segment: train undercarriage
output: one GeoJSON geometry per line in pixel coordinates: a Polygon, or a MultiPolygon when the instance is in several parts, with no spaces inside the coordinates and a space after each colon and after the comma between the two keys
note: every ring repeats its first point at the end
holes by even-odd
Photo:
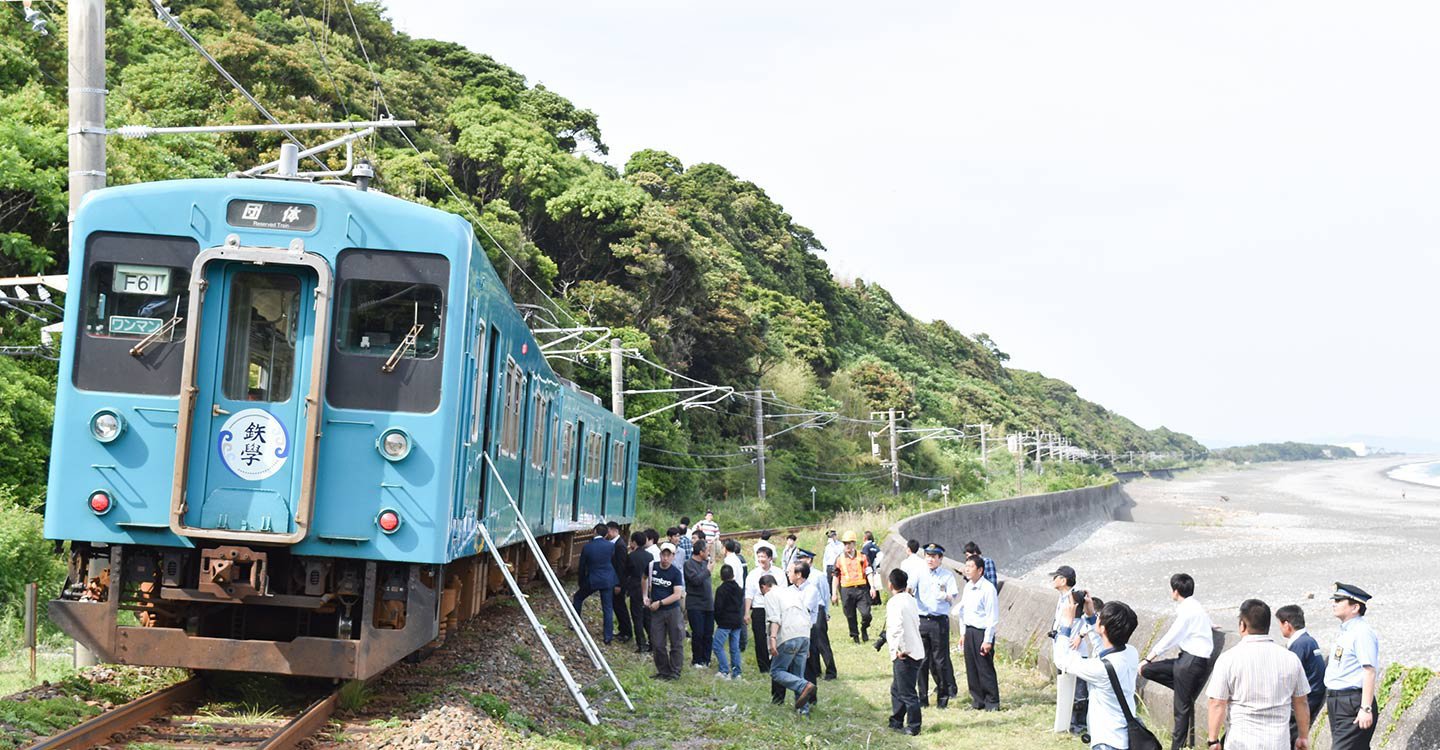
{"type": "MultiPolygon", "coordinates": [[[[410,654],[440,645],[455,626],[477,615],[488,600],[507,590],[502,574],[488,552],[440,565],[296,556],[286,548],[216,544],[192,548],[76,543],[72,545],[67,583],[60,597],[49,603],[49,616],[63,631],[94,652],[102,662],[366,680],[410,654]]],[[[579,540],[571,533],[540,539],[548,563],[562,576],[578,562],[579,540]]],[[[537,561],[524,544],[501,549],[505,564],[523,585],[537,572],[537,561]]]]}

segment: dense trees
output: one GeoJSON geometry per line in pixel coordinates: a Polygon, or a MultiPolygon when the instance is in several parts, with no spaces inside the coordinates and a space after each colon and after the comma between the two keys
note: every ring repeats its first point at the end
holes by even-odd
{"type": "MultiPolygon", "coordinates": [[[[687,164],[660,149],[634,152],[620,170],[597,158],[609,153],[596,115],[491,58],[452,44],[396,34],[375,3],[345,7],[317,1],[197,0],[183,5],[181,19],[281,120],[367,118],[379,113],[420,120],[413,142],[392,131],[361,145],[379,169],[378,187],[411,200],[478,217],[487,251],[519,302],[550,307],[541,290],[564,308],[547,314],[614,328],[629,346],[699,380],[745,388],[765,387],[789,402],[863,419],[872,410],[899,407],[916,424],[993,423],[998,429],[1051,429],[1099,451],[1201,450],[1190,437],[1165,430],[1149,431],[1080,397],[1064,382],[1003,366],[1008,357],[988,335],[966,336],[943,321],[918,322],[875,283],[836,280],[823,260],[823,244],[756,185],[715,164],[687,164]]],[[[22,29],[17,6],[0,13],[0,61],[0,275],[62,268],[65,256],[64,35],[37,38],[22,29]]],[[[256,114],[142,4],[110,4],[110,125],[256,122],[256,114]]],[[[732,401],[707,409],[670,412],[644,422],[646,461],[705,472],[644,468],[640,488],[645,499],[731,497],[750,492],[754,477],[739,446],[754,441],[749,405],[732,401]]],[[[270,158],[280,139],[269,135],[227,135],[110,142],[110,183],[216,175],[270,158]]],[[[771,486],[777,504],[807,496],[814,473],[873,471],[865,425],[841,421],[822,430],[793,430],[775,442],[771,486]]],[[[931,444],[906,454],[906,472],[976,479],[972,448],[931,444]]],[[[567,375],[601,393],[608,387],[608,360],[560,365],[567,375]]],[[[12,399],[36,410],[19,429],[39,436],[48,417],[30,394],[44,389],[19,379],[12,399]]],[[[670,376],[634,364],[626,377],[638,389],[670,385],[670,376]]],[[[632,415],[660,407],[674,397],[647,394],[630,400],[632,415]]],[[[849,482],[835,496],[859,494],[866,484],[849,482]]],[[[794,421],[775,417],[772,432],[794,421]]]]}
{"type": "Polygon", "coordinates": [[[1357,457],[1353,449],[1341,446],[1290,442],[1283,443],[1263,443],[1254,445],[1238,446],[1212,451],[1211,457],[1242,463],[1268,462],[1275,461],[1322,460],[1357,457]]]}

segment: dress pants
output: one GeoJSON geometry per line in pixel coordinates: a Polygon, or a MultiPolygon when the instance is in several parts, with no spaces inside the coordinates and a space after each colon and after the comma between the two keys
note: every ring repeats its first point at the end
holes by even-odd
{"type": "Polygon", "coordinates": [[[872,622],[871,607],[867,585],[841,587],[841,598],[851,637],[857,639],[860,635],[860,629],[868,630],[872,622]],[[857,628],[857,609],[860,615],[860,622],[857,628]]]}
{"type": "Polygon", "coordinates": [[[1362,691],[1356,688],[1329,692],[1326,699],[1332,741],[1331,746],[1332,750],[1369,750],[1378,722],[1379,711],[1376,702],[1372,699],[1372,715],[1378,719],[1367,729],[1361,729],[1353,723],[1361,707],[1362,691]]]}
{"type": "Polygon", "coordinates": [[[691,608],[687,612],[691,636],[692,663],[706,666],[710,665],[713,640],[715,627],[713,611],[691,608]]]}
{"type": "Polygon", "coordinates": [[[967,676],[967,684],[972,706],[977,709],[998,710],[1000,701],[998,686],[998,678],[994,664],[994,650],[987,655],[980,654],[981,647],[984,642],[984,630],[976,627],[966,627],[964,639],[964,652],[967,676]]]}
{"type": "Polygon", "coordinates": [[[619,591],[614,595],[613,606],[615,614],[617,637],[622,640],[630,639],[634,634],[630,609],[626,602],[627,593],[624,587],[619,587],[619,591]]]}
{"type": "Polygon", "coordinates": [[[817,621],[811,627],[809,642],[809,651],[807,657],[804,676],[807,681],[815,684],[816,688],[811,700],[812,704],[818,702],[818,687],[822,666],[818,653],[817,642],[825,627],[825,622],[817,617],[817,621]]]}
{"type": "Polygon", "coordinates": [[[823,659],[824,673],[831,680],[838,676],[835,659],[828,633],[828,612],[826,606],[821,606],[819,610],[818,627],[814,629],[811,642],[812,656],[818,667],[823,659]]]}
{"type": "MultiPolygon", "coordinates": [[[[757,667],[758,671],[763,674],[768,674],[771,669],[771,657],[768,650],[768,641],[766,617],[766,610],[762,608],[751,608],[751,633],[756,655],[757,667]]],[[[771,697],[773,703],[782,703],[784,699],[784,688],[778,683],[772,680],[771,687],[771,697]]]]}
{"type": "Polygon", "coordinates": [[[892,659],[892,670],[891,701],[892,712],[889,718],[889,727],[896,729],[907,729],[914,735],[920,731],[922,717],[920,704],[916,689],[917,677],[921,670],[921,660],[905,657],[892,659]]]}
{"type": "Polygon", "coordinates": [[[638,650],[645,650],[648,644],[648,640],[650,613],[643,603],[643,592],[638,583],[634,585],[625,587],[625,593],[628,600],[630,617],[632,622],[635,641],[638,650]]]}
{"type": "Polygon", "coordinates": [[[1147,664],[1141,671],[1142,677],[1174,690],[1173,708],[1174,724],[1172,750],[1178,750],[1183,747],[1194,747],[1193,730],[1196,699],[1202,694],[1210,667],[1210,660],[1182,651],[1178,658],[1161,660],[1147,664]]]}
{"type": "Polygon", "coordinates": [[[678,604],[667,608],[651,612],[650,623],[650,632],[654,663],[659,674],[667,677],[676,678],[680,676],[683,657],[683,641],[684,627],[682,623],[682,613],[678,604]]]}
{"type": "Polygon", "coordinates": [[[949,616],[934,616],[922,615],[920,621],[920,633],[926,656],[922,661],[918,677],[918,696],[922,699],[928,698],[930,676],[934,677],[937,698],[953,698],[959,693],[950,653],[949,640],[950,620],[949,616]]]}
{"type": "MultiPolygon", "coordinates": [[[[1318,715],[1321,709],[1325,707],[1326,699],[1326,690],[1322,687],[1307,695],[1307,702],[1310,713],[1310,725],[1312,729],[1316,726],[1318,715]]],[[[1290,720],[1290,741],[1292,748],[1299,735],[1298,724],[1292,710],[1290,720]]]]}
{"type": "Polygon", "coordinates": [[[604,587],[596,589],[586,586],[582,586],[573,597],[572,602],[578,616],[584,601],[592,594],[599,594],[603,610],[603,641],[608,644],[612,641],[614,632],[614,592],[612,587],[604,587]]]}

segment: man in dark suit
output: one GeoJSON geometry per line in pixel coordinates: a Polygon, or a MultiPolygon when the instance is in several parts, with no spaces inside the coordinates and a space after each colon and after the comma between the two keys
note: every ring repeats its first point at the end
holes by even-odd
{"type": "MultiPolygon", "coordinates": [[[[1281,634],[1288,640],[1288,649],[1299,658],[1310,688],[1307,699],[1313,727],[1320,710],[1324,705],[1326,696],[1325,681],[1326,659],[1317,642],[1307,631],[1304,613],[1298,605],[1286,605],[1275,611],[1275,618],[1279,621],[1281,634]]],[[[1292,747],[1298,736],[1298,727],[1292,713],[1290,724],[1292,747]]]]}
{"type": "Polygon", "coordinates": [[[607,538],[615,547],[612,563],[618,583],[614,590],[613,608],[617,623],[617,640],[622,643],[628,642],[633,634],[632,618],[626,604],[626,595],[624,587],[629,563],[629,552],[627,542],[621,531],[620,524],[611,520],[607,525],[607,538]]]}
{"type": "Polygon", "coordinates": [[[585,599],[592,593],[599,593],[603,608],[603,641],[609,645],[613,639],[613,618],[614,588],[620,584],[614,565],[615,545],[606,538],[607,527],[604,523],[595,525],[593,539],[582,548],[579,567],[579,587],[572,601],[578,615],[585,599]]]}

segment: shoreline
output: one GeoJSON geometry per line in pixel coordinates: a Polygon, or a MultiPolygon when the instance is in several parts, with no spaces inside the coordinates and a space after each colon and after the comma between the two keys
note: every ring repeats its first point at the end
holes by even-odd
{"type": "Polygon", "coordinates": [[[1398,471],[1407,467],[1426,466],[1440,463],[1440,457],[1431,456],[1417,461],[1410,461],[1392,466],[1380,471],[1380,475],[1389,480],[1431,489],[1440,489],[1440,477],[1433,482],[1429,482],[1393,475],[1398,471]]]}

